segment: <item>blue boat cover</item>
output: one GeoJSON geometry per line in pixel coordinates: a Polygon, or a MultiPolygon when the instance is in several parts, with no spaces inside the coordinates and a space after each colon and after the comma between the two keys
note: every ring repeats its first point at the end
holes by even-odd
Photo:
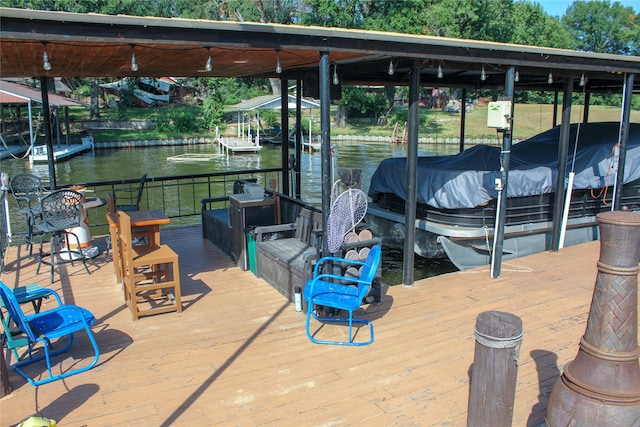
{"type": "MultiPolygon", "coordinates": [[[[495,180],[500,177],[500,147],[477,145],[455,155],[419,157],[417,163],[417,202],[437,208],[448,209],[473,208],[485,204],[496,197],[495,180]]],[[[569,150],[566,173],[575,170],[574,189],[596,189],[614,185],[615,177],[612,171],[614,148],[619,139],[619,123],[582,123],[570,125],[569,150]],[[573,167],[576,132],[579,132],[578,146],[573,167]]],[[[512,146],[508,179],[507,197],[527,196],[554,192],[557,174],[560,126],[547,131],[512,146]]],[[[384,159],[372,176],[368,194],[375,200],[378,193],[392,193],[406,201],[406,157],[384,159]]],[[[625,163],[624,184],[640,179],[640,124],[631,123],[629,127],[629,136],[625,163]]]]}

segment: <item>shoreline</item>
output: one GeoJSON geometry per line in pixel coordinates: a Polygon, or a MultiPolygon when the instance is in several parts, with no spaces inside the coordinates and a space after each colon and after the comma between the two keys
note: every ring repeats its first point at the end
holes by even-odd
{"type": "MultiPolygon", "coordinates": [[[[199,137],[175,138],[153,139],[100,142],[95,142],[95,149],[148,147],[161,146],[190,145],[211,144],[215,144],[215,137],[201,136],[199,137]]],[[[331,136],[331,142],[334,143],[360,142],[394,144],[402,144],[402,142],[396,142],[392,137],[386,136],[341,135],[331,136]]],[[[419,144],[433,144],[456,145],[460,145],[460,138],[454,137],[441,137],[437,138],[427,137],[421,137],[417,140],[419,144]]],[[[473,139],[465,139],[465,146],[469,146],[481,144],[486,145],[498,145],[501,143],[495,138],[475,138],[473,139]]]]}

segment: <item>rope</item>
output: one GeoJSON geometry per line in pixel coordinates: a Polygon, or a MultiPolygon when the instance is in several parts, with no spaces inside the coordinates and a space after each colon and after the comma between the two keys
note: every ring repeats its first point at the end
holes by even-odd
{"type": "Polygon", "coordinates": [[[486,347],[499,349],[514,348],[513,357],[514,362],[518,363],[521,345],[524,334],[524,330],[518,335],[514,337],[503,338],[488,336],[478,331],[477,328],[474,328],[474,333],[476,341],[480,344],[486,347]]]}
{"type": "Polygon", "coordinates": [[[524,330],[518,335],[514,337],[509,337],[505,338],[489,336],[478,331],[477,328],[474,328],[474,334],[477,341],[481,344],[487,347],[501,349],[515,347],[521,344],[524,334],[524,330]]]}

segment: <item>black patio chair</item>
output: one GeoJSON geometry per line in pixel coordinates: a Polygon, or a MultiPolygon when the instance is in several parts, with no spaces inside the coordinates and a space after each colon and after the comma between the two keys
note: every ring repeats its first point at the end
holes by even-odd
{"type": "Polygon", "coordinates": [[[19,212],[23,214],[27,222],[27,229],[26,244],[29,249],[29,256],[32,257],[33,240],[34,224],[37,218],[41,217],[41,207],[40,202],[43,196],[44,191],[42,183],[39,177],[28,173],[21,173],[12,177],[9,184],[9,188],[18,207],[19,212]]]}

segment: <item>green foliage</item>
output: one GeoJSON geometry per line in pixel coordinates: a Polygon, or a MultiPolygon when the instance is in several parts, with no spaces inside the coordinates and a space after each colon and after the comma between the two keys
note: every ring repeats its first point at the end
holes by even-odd
{"type": "Polygon", "coordinates": [[[567,10],[562,20],[563,25],[567,28],[575,42],[575,48],[582,51],[617,54],[633,55],[640,53],[640,28],[640,19],[635,14],[632,8],[623,6],[617,1],[612,4],[607,0],[590,1],[575,1],[567,10]]]}
{"type": "Polygon", "coordinates": [[[223,123],[224,104],[220,95],[218,94],[213,94],[205,99],[203,105],[203,127],[211,131],[215,130],[216,127],[223,128],[224,121],[223,123]]]}
{"type": "Polygon", "coordinates": [[[260,117],[261,125],[265,128],[273,128],[276,123],[279,123],[280,119],[280,114],[279,110],[264,110],[260,112],[260,117]]]}
{"type": "Polygon", "coordinates": [[[157,131],[165,133],[174,132],[185,134],[186,133],[197,133],[205,130],[205,122],[202,115],[192,109],[182,109],[164,108],[158,110],[155,119],[155,126],[157,131]]]}
{"type": "Polygon", "coordinates": [[[539,3],[531,3],[527,1],[521,0],[514,3],[513,26],[513,30],[510,42],[520,44],[560,48],[571,48],[573,44],[568,31],[562,25],[558,19],[551,17],[545,13],[542,7],[539,3]]]}
{"type": "Polygon", "coordinates": [[[83,98],[91,96],[91,89],[90,85],[83,85],[81,86],[80,86],[75,90],[72,92],[76,95],[75,96],[79,98],[83,98]]]}
{"type": "Polygon", "coordinates": [[[313,25],[329,27],[350,28],[363,28],[363,8],[371,3],[358,0],[303,0],[302,7],[298,10],[297,23],[301,25],[313,25]]]}
{"type": "Polygon", "coordinates": [[[377,91],[373,92],[361,87],[349,86],[342,87],[342,98],[339,102],[347,108],[347,114],[352,117],[376,117],[385,113],[388,107],[388,100],[384,93],[377,91]]]}

